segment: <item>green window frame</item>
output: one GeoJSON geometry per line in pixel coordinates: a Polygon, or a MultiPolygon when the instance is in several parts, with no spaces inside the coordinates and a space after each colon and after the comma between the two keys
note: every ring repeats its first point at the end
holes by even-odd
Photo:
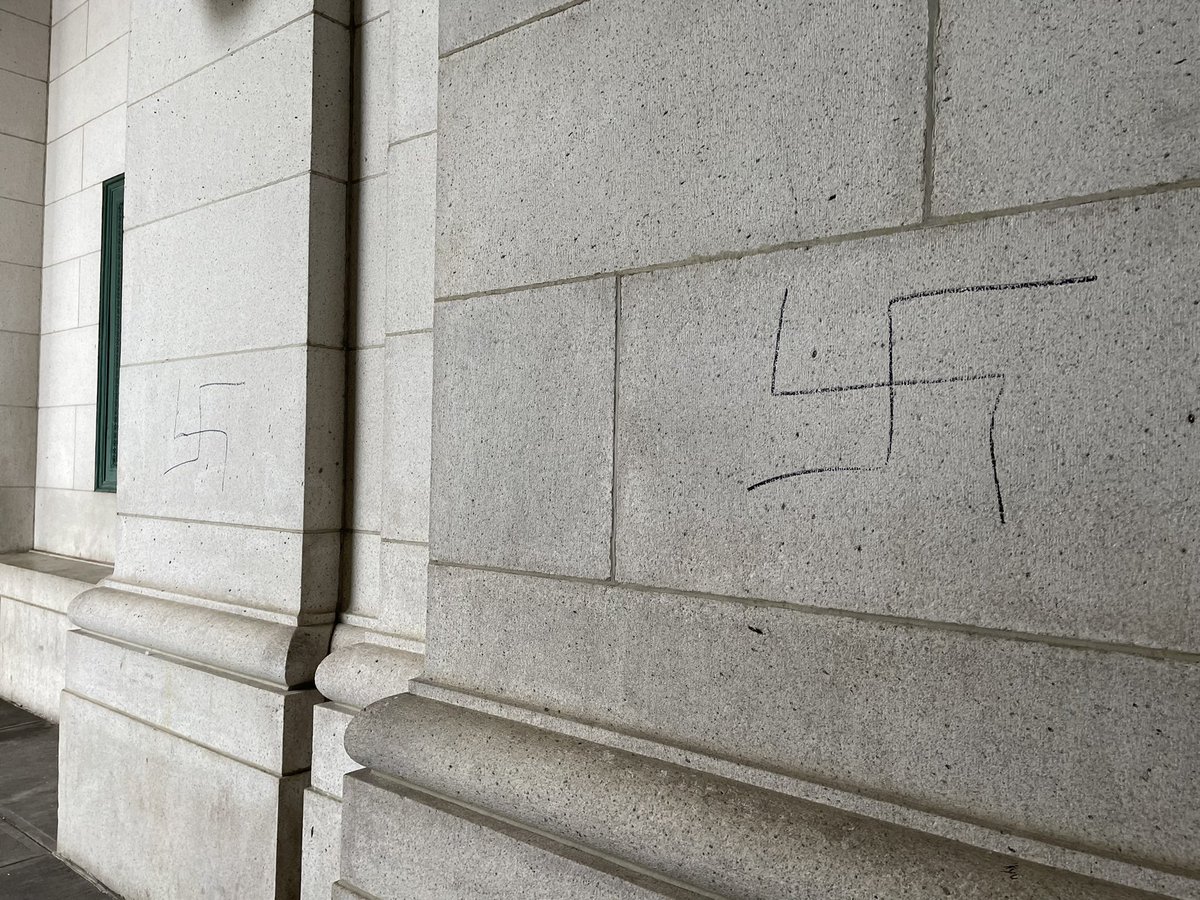
{"type": "Polygon", "coordinates": [[[101,278],[99,304],[99,315],[95,477],[95,490],[99,492],[115,492],[117,487],[118,411],[120,355],[124,174],[103,182],[102,234],[101,239],[101,278]]]}

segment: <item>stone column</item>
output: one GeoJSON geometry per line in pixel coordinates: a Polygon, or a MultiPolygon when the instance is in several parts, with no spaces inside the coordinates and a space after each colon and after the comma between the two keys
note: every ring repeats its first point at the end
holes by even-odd
{"type": "Polygon", "coordinates": [[[28,550],[32,546],[36,458],[38,361],[43,213],[42,190],[45,153],[50,1],[0,8],[0,29],[6,38],[0,45],[0,197],[0,552],[28,550]]]}
{"type": "Polygon", "coordinates": [[[442,0],[429,603],[425,668],[406,694],[370,706],[347,727],[348,755],[367,769],[345,777],[340,896],[823,897],[1125,898],[1198,895],[1199,784],[1200,634],[1194,617],[1200,529],[1198,186],[1194,44],[1200,5],[1164,2],[1153,16],[1115,0],[1078,4],[960,0],[698,3],[681,0],[442,0]]]}
{"type": "Polygon", "coordinates": [[[350,67],[349,3],[326,0],[260,4],[171,4],[134,0],[129,85],[117,554],[113,579],[75,600],[62,707],[60,852],[127,897],[282,898],[298,894],[302,792],[308,782],[314,670],[326,651],[337,601],[342,509],[346,195],[350,67]]]}

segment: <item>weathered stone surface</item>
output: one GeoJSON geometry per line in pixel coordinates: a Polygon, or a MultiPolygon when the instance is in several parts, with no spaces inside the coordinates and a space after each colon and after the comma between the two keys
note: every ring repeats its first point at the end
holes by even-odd
{"type": "Polygon", "coordinates": [[[42,264],[47,266],[100,250],[100,229],[102,202],[101,187],[95,186],[68,196],[45,207],[44,213],[45,229],[42,235],[42,264]]]}
{"type": "Polygon", "coordinates": [[[439,296],[540,282],[914,221],[920,216],[927,29],[926,3],[908,0],[806,4],[801,12],[790,0],[722,5],[718,11],[681,0],[609,0],[585,3],[443,60],[440,87],[437,279],[439,296]]]}
{"type": "Polygon", "coordinates": [[[1108,0],[1082,4],[1017,0],[983,3],[972,0],[943,0],[940,5],[936,99],[934,212],[951,213],[998,208],[1200,176],[1200,147],[1195,139],[1200,100],[1196,85],[1200,6],[1190,0],[1164,0],[1147,7],[1108,0]]]}
{"type": "Polygon", "coordinates": [[[126,102],[129,49],[129,37],[122,37],[87,57],[81,62],[50,83],[48,91],[46,140],[54,140],[117,106],[126,102]]]}
{"type": "Polygon", "coordinates": [[[666,894],[622,880],[635,874],[543,837],[361,772],[347,778],[347,800],[344,806],[342,881],[381,899],[419,896],[433,900],[472,898],[604,898],[608,900],[656,897],[695,898],[691,892],[673,890],[666,894]]]}
{"type": "Polygon", "coordinates": [[[0,331],[13,331],[35,336],[39,329],[39,298],[41,275],[41,267],[18,265],[0,260],[0,290],[9,301],[0,305],[0,331]]]}
{"type": "Polygon", "coordinates": [[[350,285],[352,301],[349,305],[349,329],[350,347],[379,347],[384,341],[389,286],[387,282],[389,246],[391,238],[391,226],[389,216],[388,178],[379,176],[350,186],[351,255],[350,262],[350,285]]]}
{"type": "Polygon", "coordinates": [[[0,596],[10,597],[60,613],[65,614],[71,601],[83,590],[112,574],[111,567],[42,553],[24,552],[0,556],[0,596]]]}
{"type": "Polygon", "coordinates": [[[111,563],[114,557],[116,513],[116,495],[88,490],[37,489],[33,548],[80,559],[111,563]]]}
{"type": "Polygon", "coordinates": [[[0,487],[0,552],[26,551],[30,548],[33,536],[34,504],[35,490],[28,487],[0,487]]]}
{"type": "Polygon", "coordinates": [[[345,731],[357,710],[330,702],[319,704],[313,708],[313,724],[311,782],[313,787],[324,795],[341,800],[343,775],[360,767],[346,753],[344,745],[345,731]]]}
{"type": "Polygon", "coordinates": [[[437,127],[438,33],[439,5],[418,0],[391,0],[391,107],[390,140],[394,142],[432,131],[437,127]]]}
{"type": "Polygon", "coordinates": [[[0,108],[0,133],[16,136],[39,142],[46,140],[47,94],[47,85],[45,81],[29,78],[0,69],[0,94],[6,101],[0,108]]]}
{"type": "Polygon", "coordinates": [[[194,522],[179,522],[166,519],[120,516],[117,521],[118,553],[115,577],[120,581],[197,596],[233,606],[298,615],[332,614],[336,608],[338,588],[339,535],[332,532],[302,534],[298,532],[252,529],[194,522]]]}
{"type": "Polygon", "coordinates": [[[606,279],[439,305],[434,350],[433,479],[430,552],[434,558],[582,576],[605,577],[609,567],[614,313],[614,284],[606,279]]]}
{"type": "Polygon", "coordinates": [[[132,31],[132,55],[129,78],[129,99],[133,102],[213,63],[254,41],[271,34],[315,9],[343,24],[349,22],[350,2],[345,0],[275,0],[271,3],[247,5],[239,8],[236,15],[221,14],[204,4],[164,4],[156,0],[133,0],[132,15],[138,26],[132,31]]]}
{"type": "Polygon", "coordinates": [[[372,19],[354,30],[354,55],[355,113],[350,163],[350,178],[365,178],[386,172],[390,121],[390,107],[394,101],[391,95],[391,31],[389,18],[385,16],[372,19]]]}
{"type": "Polygon", "coordinates": [[[32,78],[45,79],[47,74],[49,47],[48,26],[0,9],[0,58],[7,70],[32,78]]]}
{"type": "Polygon", "coordinates": [[[87,631],[285,687],[300,685],[310,681],[328,646],[329,626],[296,627],[233,613],[100,586],[77,596],[68,610],[72,623],[87,631]]]}
{"type": "Polygon", "coordinates": [[[342,537],[340,601],[337,608],[340,614],[372,618],[378,614],[380,606],[381,573],[380,568],[380,539],[378,534],[373,532],[354,532],[348,531],[342,537]]]}
{"type": "Polygon", "coordinates": [[[87,24],[88,28],[87,43],[89,52],[95,52],[120,36],[130,31],[130,12],[131,0],[90,0],[88,7],[87,24]]]}
{"type": "Polygon", "coordinates": [[[4,435],[4,451],[0,458],[0,485],[22,487],[29,487],[35,484],[38,455],[38,410],[31,407],[0,406],[0,435],[4,435]]]}
{"type": "Polygon", "coordinates": [[[38,143],[0,134],[0,197],[38,204],[43,202],[43,168],[44,148],[38,143]]]}
{"type": "MultiPolygon", "coordinates": [[[[215,353],[313,343],[336,347],[341,342],[342,316],[318,315],[318,309],[337,306],[335,296],[317,295],[309,281],[310,273],[318,276],[318,289],[326,280],[315,269],[323,266],[324,251],[313,245],[311,216],[332,216],[341,228],[341,241],[344,245],[344,189],[318,177],[304,175],[127,231],[125,238],[122,307],[127,336],[122,345],[122,362],[133,363],[215,353]],[[340,204],[325,201],[327,191],[335,194],[340,204]]],[[[335,270],[330,276],[344,283],[345,271],[341,254],[329,261],[335,270]]]]}
{"type": "Polygon", "coordinates": [[[127,228],[309,171],[344,179],[349,93],[349,38],[345,28],[318,16],[301,20],[128,108],[128,169],[140,174],[127,185],[125,215],[127,228]],[[246,91],[242,86],[257,83],[272,84],[272,90],[246,91]],[[242,152],[252,135],[255,153],[242,152]]]}
{"type": "Polygon", "coordinates": [[[339,869],[341,834],[341,803],[315,790],[307,789],[304,794],[303,846],[300,900],[329,900],[333,884],[338,879],[339,869]]]}
{"type": "MultiPolygon", "coordinates": [[[[386,783],[376,775],[361,772],[346,778],[344,878],[355,885],[383,894],[373,886],[403,873],[404,863],[379,863],[378,846],[411,845],[416,839],[409,831],[434,830],[438,825],[399,812],[398,799],[440,805],[428,797],[414,796],[413,788],[453,801],[460,798],[489,815],[580,845],[610,860],[625,861],[646,872],[723,897],[929,898],[944,894],[980,898],[1140,898],[1148,895],[1018,861],[1016,878],[1011,877],[1014,859],[829,809],[789,797],[544,730],[412,696],[383,700],[357,717],[348,730],[347,745],[353,758],[407,783],[386,783]]],[[[450,863],[461,854],[414,853],[412,857],[450,863]]],[[[477,837],[465,842],[464,856],[480,843],[477,837]]],[[[546,876],[562,877],[551,868],[541,867],[546,876]]],[[[565,887],[555,896],[579,896],[565,887]]],[[[479,823],[503,830],[499,821],[479,823]]]]}
{"type": "Polygon", "coordinates": [[[852,791],[1149,865],[1196,870],[1197,787],[1188,774],[1200,761],[1190,725],[1200,713],[1200,669],[1188,663],[696,597],[433,566],[425,679],[603,724],[852,791]]]}
{"type": "Polygon", "coordinates": [[[441,4],[440,41],[439,53],[449,53],[465,45],[479,41],[562,7],[572,5],[572,0],[500,0],[486,4],[473,3],[468,0],[447,0],[441,4]]]}
{"type": "Polygon", "coordinates": [[[436,215],[436,171],[437,135],[428,135],[392,146],[389,156],[389,199],[390,217],[386,275],[387,307],[386,329],[389,334],[432,328],[433,322],[434,274],[434,246],[436,215]]]}
{"type": "Polygon", "coordinates": [[[424,640],[425,633],[427,569],[429,554],[428,545],[384,540],[381,544],[380,564],[381,582],[381,605],[377,624],[387,632],[418,641],[424,640]]]}
{"type": "Polygon", "coordinates": [[[0,696],[14,702],[44,718],[54,721],[58,720],[59,693],[64,685],[64,639],[70,625],[65,615],[43,607],[22,602],[7,596],[0,596],[0,647],[4,647],[0,659],[0,696]]]}
{"type": "Polygon", "coordinates": [[[0,331],[0,404],[14,406],[31,407],[37,405],[39,338],[34,334],[0,331]]]}
{"type": "Polygon", "coordinates": [[[76,327],[79,323],[78,317],[79,303],[79,259],[72,259],[44,268],[42,272],[41,316],[41,331],[46,332],[61,331],[76,327]]]}
{"type": "Polygon", "coordinates": [[[56,79],[65,71],[81,63],[87,55],[87,41],[88,11],[86,6],[80,5],[69,14],[55,21],[51,31],[49,58],[49,80],[56,79]]]}
{"type": "Polygon", "coordinates": [[[385,462],[382,456],[387,409],[385,387],[384,350],[381,346],[354,352],[350,356],[349,366],[353,377],[352,391],[348,392],[348,457],[344,520],[349,527],[365,531],[379,532],[381,517],[381,489],[385,462]]]}
{"type": "Polygon", "coordinates": [[[310,763],[314,705],[322,699],[315,690],[291,691],[244,679],[229,677],[229,673],[176,659],[95,635],[73,630],[66,638],[66,684],[88,699],[256,767],[282,776],[308,769],[310,763]]]}
{"type": "MultiPolygon", "coordinates": [[[[37,408],[4,408],[34,415],[36,435],[36,486],[71,489],[74,481],[74,452],[76,424],[75,408],[70,406],[37,408]]],[[[28,485],[34,483],[27,477],[22,480],[15,481],[0,477],[0,484],[28,485]]],[[[26,437],[33,439],[35,434],[31,431],[26,437]]]]}
{"type": "Polygon", "coordinates": [[[98,329],[94,326],[42,335],[40,342],[38,388],[38,402],[42,407],[83,405],[96,402],[95,360],[97,348],[98,329]]]}
{"type": "Polygon", "coordinates": [[[343,356],[339,351],[302,347],[257,351],[123,368],[121,383],[121,408],[139,410],[139,418],[128,425],[122,449],[121,490],[118,495],[121,512],[290,529],[333,529],[340,526],[343,356]]]}
{"type": "Polygon", "coordinates": [[[84,128],[78,128],[47,144],[45,149],[46,161],[44,203],[50,204],[82,189],[82,161],[84,128]]]}
{"type": "Polygon", "coordinates": [[[0,0],[0,8],[44,24],[49,24],[51,19],[51,5],[50,0],[0,0]]]}
{"type": "Polygon", "coordinates": [[[82,185],[86,187],[101,182],[124,172],[127,116],[127,107],[122,104],[86,124],[82,130],[82,185]]]}
{"type": "Polygon", "coordinates": [[[409,680],[420,674],[425,659],[420,655],[368,643],[361,643],[340,649],[326,658],[317,669],[316,686],[324,696],[344,706],[361,708],[385,697],[405,692],[409,680]]]}
{"type": "Polygon", "coordinates": [[[0,252],[6,261],[28,266],[38,266],[42,258],[41,237],[43,219],[43,208],[39,205],[8,199],[0,199],[0,252]]]}
{"type": "Polygon", "coordinates": [[[381,374],[387,389],[367,398],[373,404],[383,406],[381,445],[382,511],[381,534],[386,539],[422,542],[428,541],[429,527],[433,377],[433,336],[428,332],[387,337],[385,364],[381,374]]]}
{"type": "Polygon", "coordinates": [[[617,445],[617,578],[641,584],[1192,651],[1200,649],[1200,626],[1191,601],[1200,588],[1200,348],[1200,310],[1187,287],[1200,277],[1195,247],[1200,197],[1188,192],[1034,214],[623,278],[617,445]],[[1084,282],[1026,288],[1023,283],[1089,278],[1084,282]]]}
{"type": "Polygon", "coordinates": [[[59,853],[126,897],[206,898],[221,895],[256,900],[295,895],[299,890],[302,795],[308,775],[278,777],[89,702],[68,692],[63,695],[60,747],[60,808],[59,853]],[[199,841],[193,823],[221,822],[199,841]]]}

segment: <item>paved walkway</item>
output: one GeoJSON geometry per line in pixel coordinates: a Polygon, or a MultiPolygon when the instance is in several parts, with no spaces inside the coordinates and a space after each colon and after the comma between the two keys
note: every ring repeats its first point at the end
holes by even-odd
{"type": "Polygon", "coordinates": [[[97,900],[114,896],[99,888],[53,855],[57,830],[57,761],[58,727],[0,699],[0,900],[97,900]]]}

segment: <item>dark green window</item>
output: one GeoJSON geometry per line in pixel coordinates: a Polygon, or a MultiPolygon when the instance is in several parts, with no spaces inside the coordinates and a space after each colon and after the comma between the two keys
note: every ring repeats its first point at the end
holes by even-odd
{"type": "Polygon", "coordinates": [[[123,202],[124,175],[119,175],[103,183],[100,306],[98,344],[98,375],[95,491],[115,492],[117,480],[119,369],[120,363],[123,202]]]}

